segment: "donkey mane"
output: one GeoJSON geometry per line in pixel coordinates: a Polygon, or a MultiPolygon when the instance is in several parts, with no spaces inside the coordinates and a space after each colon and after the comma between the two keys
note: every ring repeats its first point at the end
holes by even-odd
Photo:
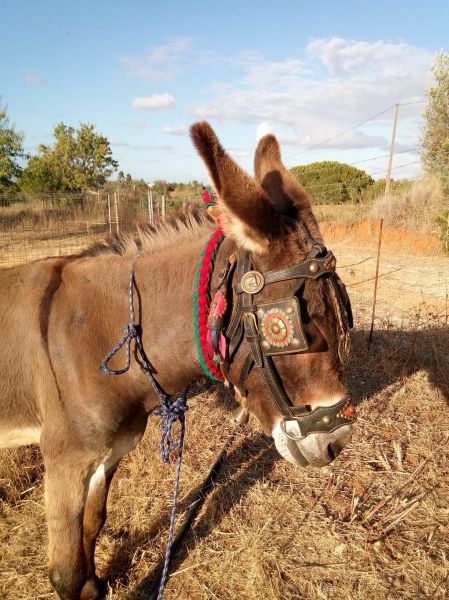
{"type": "Polygon", "coordinates": [[[179,211],[158,222],[154,225],[147,223],[139,224],[136,233],[132,234],[120,233],[114,233],[103,239],[94,242],[79,254],[78,257],[93,257],[103,254],[116,254],[123,257],[132,256],[137,253],[152,252],[161,250],[198,239],[199,234],[215,224],[205,209],[192,204],[184,210],[179,211]]]}

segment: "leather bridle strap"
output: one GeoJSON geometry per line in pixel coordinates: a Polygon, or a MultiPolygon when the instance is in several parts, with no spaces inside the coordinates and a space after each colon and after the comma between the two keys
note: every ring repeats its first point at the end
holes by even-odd
{"type": "MultiPolygon", "coordinates": [[[[264,284],[266,285],[282,281],[287,281],[293,279],[316,279],[326,274],[334,273],[335,269],[335,259],[332,252],[328,251],[325,256],[321,258],[313,257],[308,258],[298,265],[294,265],[278,271],[269,271],[263,274],[264,284]]],[[[234,287],[238,295],[245,293],[239,280],[234,287]]]]}
{"type": "MultiPolygon", "coordinates": [[[[276,404],[284,419],[281,423],[286,434],[294,439],[298,439],[298,436],[294,436],[289,433],[286,428],[286,422],[291,421],[296,421],[300,431],[300,437],[304,437],[312,433],[320,433],[324,432],[329,433],[353,421],[353,412],[351,402],[346,398],[331,406],[325,407],[318,407],[312,411],[303,406],[299,407],[293,407],[277,383],[276,377],[272,369],[270,360],[265,356],[265,361],[261,371],[265,382],[276,404]]],[[[244,383],[255,363],[251,351],[249,351],[244,361],[239,384],[244,391],[244,383]]]]}
{"type": "MultiPolygon", "coordinates": [[[[229,340],[228,361],[230,361],[241,344],[244,332],[249,348],[242,365],[239,381],[240,393],[245,396],[245,383],[254,365],[258,368],[278,409],[284,418],[283,425],[290,420],[295,420],[303,436],[316,432],[330,432],[352,421],[352,414],[349,401],[345,399],[330,407],[319,407],[311,411],[305,406],[294,407],[276,374],[271,356],[262,351],[260,334],[256,316],[258,306],[253,303],[254,295],[246,291],[241,284],[242,279],[252,268],[251,261],[248,253],[243,253],[239,258],[236,271],[237,281],[234,285],[236,299],[226,334],[229,340]],[[347,408],[347,415],[343,413],[347,408]]],[[[306,279],[316,279],[325,275],[329,283],[330,291],[338,321],[341,335],[345,334],[352,325],[347,314],[335,274],[336,261],[332,253],[327,251],[321,244],[314,243],[306,259],[299,264],[277,271],[271,271],[264,273],[257,272],[259,278],[263,278],[263,285],[294,279],[298,281],[297,290],[301,287],[306,279]]]]}

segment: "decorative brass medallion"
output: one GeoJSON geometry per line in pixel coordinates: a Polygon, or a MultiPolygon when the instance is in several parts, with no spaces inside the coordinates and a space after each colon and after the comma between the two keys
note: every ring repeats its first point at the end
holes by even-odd
{"type": "Polygon", "coordinates": [[[290,317],[283,310],[276,308],[272,308],[266,312],[262,320],[262,330],[264,338],[273,346],[280,348],[285,348],[290,344],[293,338],[293,324],[290,317]]]}
{"type": "Polygon", "coordinates": [[[244,292],[250,294],[256,294],[262,290],[265,284],[264,278],[263,274],[257,271],[249,271],[243,275],[241,279],[240,284],[244,292]]]}
{"type": "Polygon", "coordinates": [[[298,299],[294,297],[290,297],[279,301],[257,305],[257,315],[261,340],[261,347],[266,355],[295,353],[308,350],[308,345],[304,335],[300,315],[298,299]]]}

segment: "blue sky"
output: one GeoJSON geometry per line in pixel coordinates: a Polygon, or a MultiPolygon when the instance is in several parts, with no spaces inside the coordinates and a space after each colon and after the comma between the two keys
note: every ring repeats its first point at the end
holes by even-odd
{"type": "MultiPolygon", "coordinates": [[[[435,52],[449,47],[449,4],[448,0],[348,1],[228,1],[219,3],[191,1],[48,1],[2,0],[0,7],[0,93],[17,128],[25,133],[25,149],[33,154],[40,143],[51,144],[53,126],[60,121],[76,126],[81,122],[92,122],[111,142],[114,155],[123,171],[150,181],[161,178],[173,181],[206,180],[205,171],[188,138],[188,126],[196,120],[208,119],[231,154],[250,173],[258,134],[270,130],[279,137],[286,166],[324,160],[338,160],[359,165],[378,179],[386,168],[393,109],[358,127],[353,126],[399,102],[406,103],[400,110],[395,167],[416,162],[425,87],[431,78],[430,67],[435,52]],[[347,130],[352,130],[326,143],[321,143],[347,130]]],[[[412,164],[394,170],[394,177],[419,175],[420,164],[412,164]]]]}

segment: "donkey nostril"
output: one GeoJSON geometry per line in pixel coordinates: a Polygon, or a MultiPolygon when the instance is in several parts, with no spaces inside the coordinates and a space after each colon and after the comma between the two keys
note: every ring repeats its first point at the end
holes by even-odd
{"type": "Polygon", "coordinates": [[[328,452],[330,460],[333,461],[339,455],[341,451],[341,447],[337,444],[333,443],[329,444],[328,445],[328,452]]]}

